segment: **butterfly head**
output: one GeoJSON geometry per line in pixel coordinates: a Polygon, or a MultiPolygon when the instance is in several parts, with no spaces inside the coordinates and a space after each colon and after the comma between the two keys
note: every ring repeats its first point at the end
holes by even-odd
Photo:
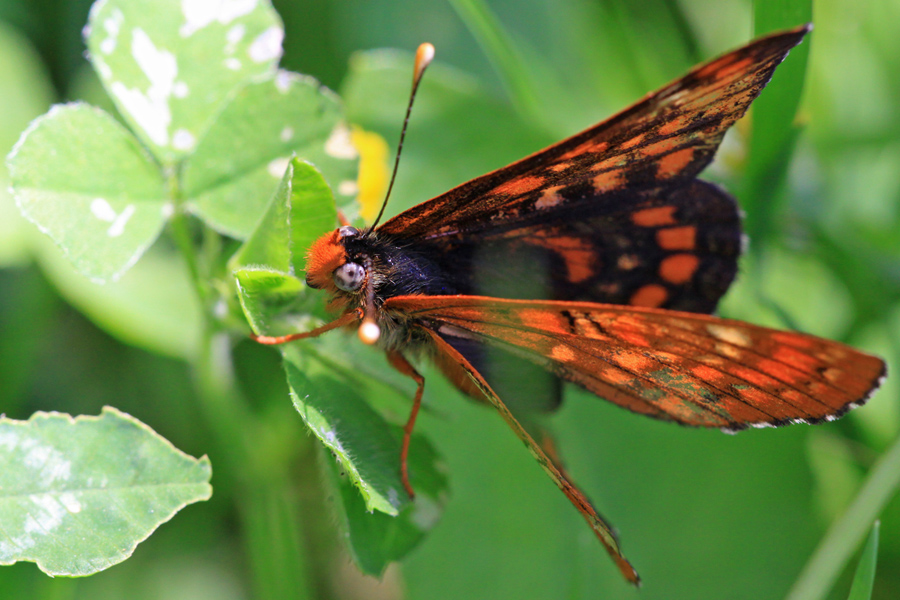
{"type": "Polygon", "coordinates": [[[306,283],[311,287],[324,290],[335,295],[340,291],[351,293],[356,292],[361,288],[365,278],[365,266],[350,259],[345,244],[347,238],[359,236],[359,232],[355,227],[344,226],[318,239],[309,249],[307,253],[306,283]]]}
{"type": "Polygon", "coordinates": [[[374,284],[371,277],[372,266],[370,258],[362,254],[348,252],[347,244],[364,238],[367,234],[351,226],[343,226],[319,238],[310,248],[307,253],[306,284],[311,287],[324,290],[336,297],[354,301],[363,311],[363,322],[359,329],[359,335],[364,343],[373,344],[379,339],[380,331],[375,320],[374,284]]]}

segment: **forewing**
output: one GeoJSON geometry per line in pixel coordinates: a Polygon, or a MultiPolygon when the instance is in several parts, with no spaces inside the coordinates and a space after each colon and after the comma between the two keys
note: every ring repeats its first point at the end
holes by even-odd
{"type": "Polygon", "coordinates": [[[750,426],[776,426],[796,422],[831,421],[867,399],[886,373],[884,361],[839,343],[799,333],[774,330],[750,324],[690,313],[590,303],[504,300],[495,298],[406,296],[389,299],[383,309],[399,312],[443,336],[465,338],[500,346],[550,370],[557,375],[634,412],[687,425],[737,430],[750,426]]]}
{"type": "Polygon", "coordinates": [[[588,204],[551,211],[539,218],[500,223],[482,234],[434,244],[432,240],[421,240],[415,245],[420,252],[426,252],[463,294],[522,299],[575,300],[665,308],[695,312],[712,312],[736,274],[741,245],[740,218],[734,200],[716,185],[696,180],[646,189],[610,192],[588,204]]]}
{"type": "Polygon", "coordinates": [[[770,79],[776,67],[809,30],[809,25],[764,37],[699,67],[609,119],[583,132],[503,168],[467,182],[440,196],[405,211],[380,227],[379,232],[405,239],[455,238],[494,227],[496,222],[523,219],[547,209],[594,199],[617,190],[659,186],[666,181],[692,179],[710,162],[727,129],[740,118],[770,79]]]}

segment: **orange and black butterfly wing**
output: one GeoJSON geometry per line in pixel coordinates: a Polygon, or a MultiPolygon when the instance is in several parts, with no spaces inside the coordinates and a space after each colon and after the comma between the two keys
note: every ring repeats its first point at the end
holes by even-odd
{"type": "Polygon", "coordinates": [[[377,232],[399,242],[414,241],[417,248],[438,259],[461,288],[457,292],[494,295],[506,272],[506,280],[522,281],[515,264],[491,271],[494,257],[535,257],[536,261],[520,260],[521,268],[543,273],[544,294],[537,295],[528,287],[512,296],[622,303],[710,312],[733,279],[741,238],[737,207],[724,191],[693,179],[712,159],[727,129],[743,114],[771,77],[776,67],[809,30],[804,27],[763,38],[695,69],[603,123],[508,166],[468,182],[390,219],[377,232]]]}
{"type": "Polygon", "coordinates": [[[555,215],[540,215],[526,221],[499,223],[487,234],[460,237],[449,249],[417,244],[442,269],[456,285],[457,293],[523,299],[587,300],[596,302],[667,308],[710,313],[735,278],[742,240],[738,207],[730,196],[715,185],[695,179],[676,184],[611,191],[577,207],[568,206],[555,215]]]}
{"type": "Polygon", "coordinates": [[[491,298],[408,296],[389,299],[383,308],[398,311],[440,337],[451,340],[462,338],[504,349],[631,411],[686,425],[738,430],[750,426],[776,426],[792,423],[832,420],[865,401],[885,374],[885,362],[840,343],[794,332],[779,331],[745,323],[692,313],[576,302],[522,301],[491,298]]]}
{"type": "Polygon", "coordinates": [[[865,401],[885,376],[885,362],[839,343],[798,333],[778,331],[745,323],[693,313],[577,302],[527,301],[465,296],[404,296],[388,299],[382,308],[412,320],[432,340],[438,364],[464,389],[467,383],[493,405],[530,450],[546,472],[584,517],[627,579],[639,584],[637,573],[624,556],[611,529],[553,457],[526,430],[477,369],[456,348],[462,344],[486,344],[528,360],[631,411],[691,426],[716,427],[731,431],[753,426],[776,426],[790,423],[832,420],[865,401]]]}

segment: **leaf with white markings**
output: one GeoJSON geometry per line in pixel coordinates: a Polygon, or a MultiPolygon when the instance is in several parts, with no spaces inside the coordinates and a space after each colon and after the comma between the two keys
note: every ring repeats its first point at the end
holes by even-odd
{"type": "Polygon", "coordinates": [[[38,412],[25,422],[0,417],[0,483],[0,564],[6,565],[21,561],[33,561],[48,575],[84,576],[103,570],[128,558],[139,543],[186,505],[209,498],[211,470],[208,458],[195,459],[181,452],[145,425],[128,415],[108,407],[97,417],[71,417],[67,414],[38,412]]]}
{"type": "Polygon", "coordinates": [[[184,170],[184,189],[192,209],[218,230],[239,238],[246,238],[260,219],[272,194],[276,189],[292,154],[315,165],[331,185],[339,190],[351,186],[350,194],[339,194],[338,203],[352,219],[357,211],[348,204],[355,196],[356,150],[350,143],[349,131],[342,121],[338,98],[311,78],[279,70],[275,75],[251,82],[239,90],[225,106],[199,144],[184,170]]]}
{"type": "Polygon", "coordinates": [[[12,187],[21,212],[59,245],[80,272],[97,281],[113,280],[130,267],[157,237],[172,207],[166,200],[164,183],[157,165],[130,133],[105,112],[83,104],[56,105],[50,112],[34,121],[11,153],[8,163],[12,187]]]}
{"type": "Polygon", "coordinates": [[[155,240],[169,215],[189,209],[219,231],[237,238],[246,238],[261,218],[292,154],[315,164],[331,187],[339,192],[339,205],[354,219],[357,157],[336,96],[311,78],[275,69],[281,53],[282,25],[269,2],[206,2],[202,0],[99,0],[93,7],[86,33],[91,62],[136,137],[105,112],[80,104],[57,107],[31,124],[9,158],[12,187],[22,213],[58,244],[80,272],[100,283],[119,278],[155,240]]]}
{"type": "Polygon", "coordinates": [[[164,163],[171,163],[192,150],[229,93],[248,78],[273,71],[282,52],[283,29],[279,17],[268,2],[212,2],[205,0],[100,0],[92,7],[86,35],[91,62],[121,113],[142,139],[164,163]]]}

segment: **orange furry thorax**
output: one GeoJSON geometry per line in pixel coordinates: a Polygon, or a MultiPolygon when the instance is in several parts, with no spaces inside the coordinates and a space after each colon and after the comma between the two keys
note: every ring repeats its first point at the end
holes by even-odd
{"type": "Polygon", "coordinates": [[[312,244],[307,252],[306,259],[306,274],[307,282],[312,286],[333,293],[338,291],[332,279],[332,273],[347,261],[347,256],[345,248],[340,242],[339,229],[321,237],[312,244]]]}

